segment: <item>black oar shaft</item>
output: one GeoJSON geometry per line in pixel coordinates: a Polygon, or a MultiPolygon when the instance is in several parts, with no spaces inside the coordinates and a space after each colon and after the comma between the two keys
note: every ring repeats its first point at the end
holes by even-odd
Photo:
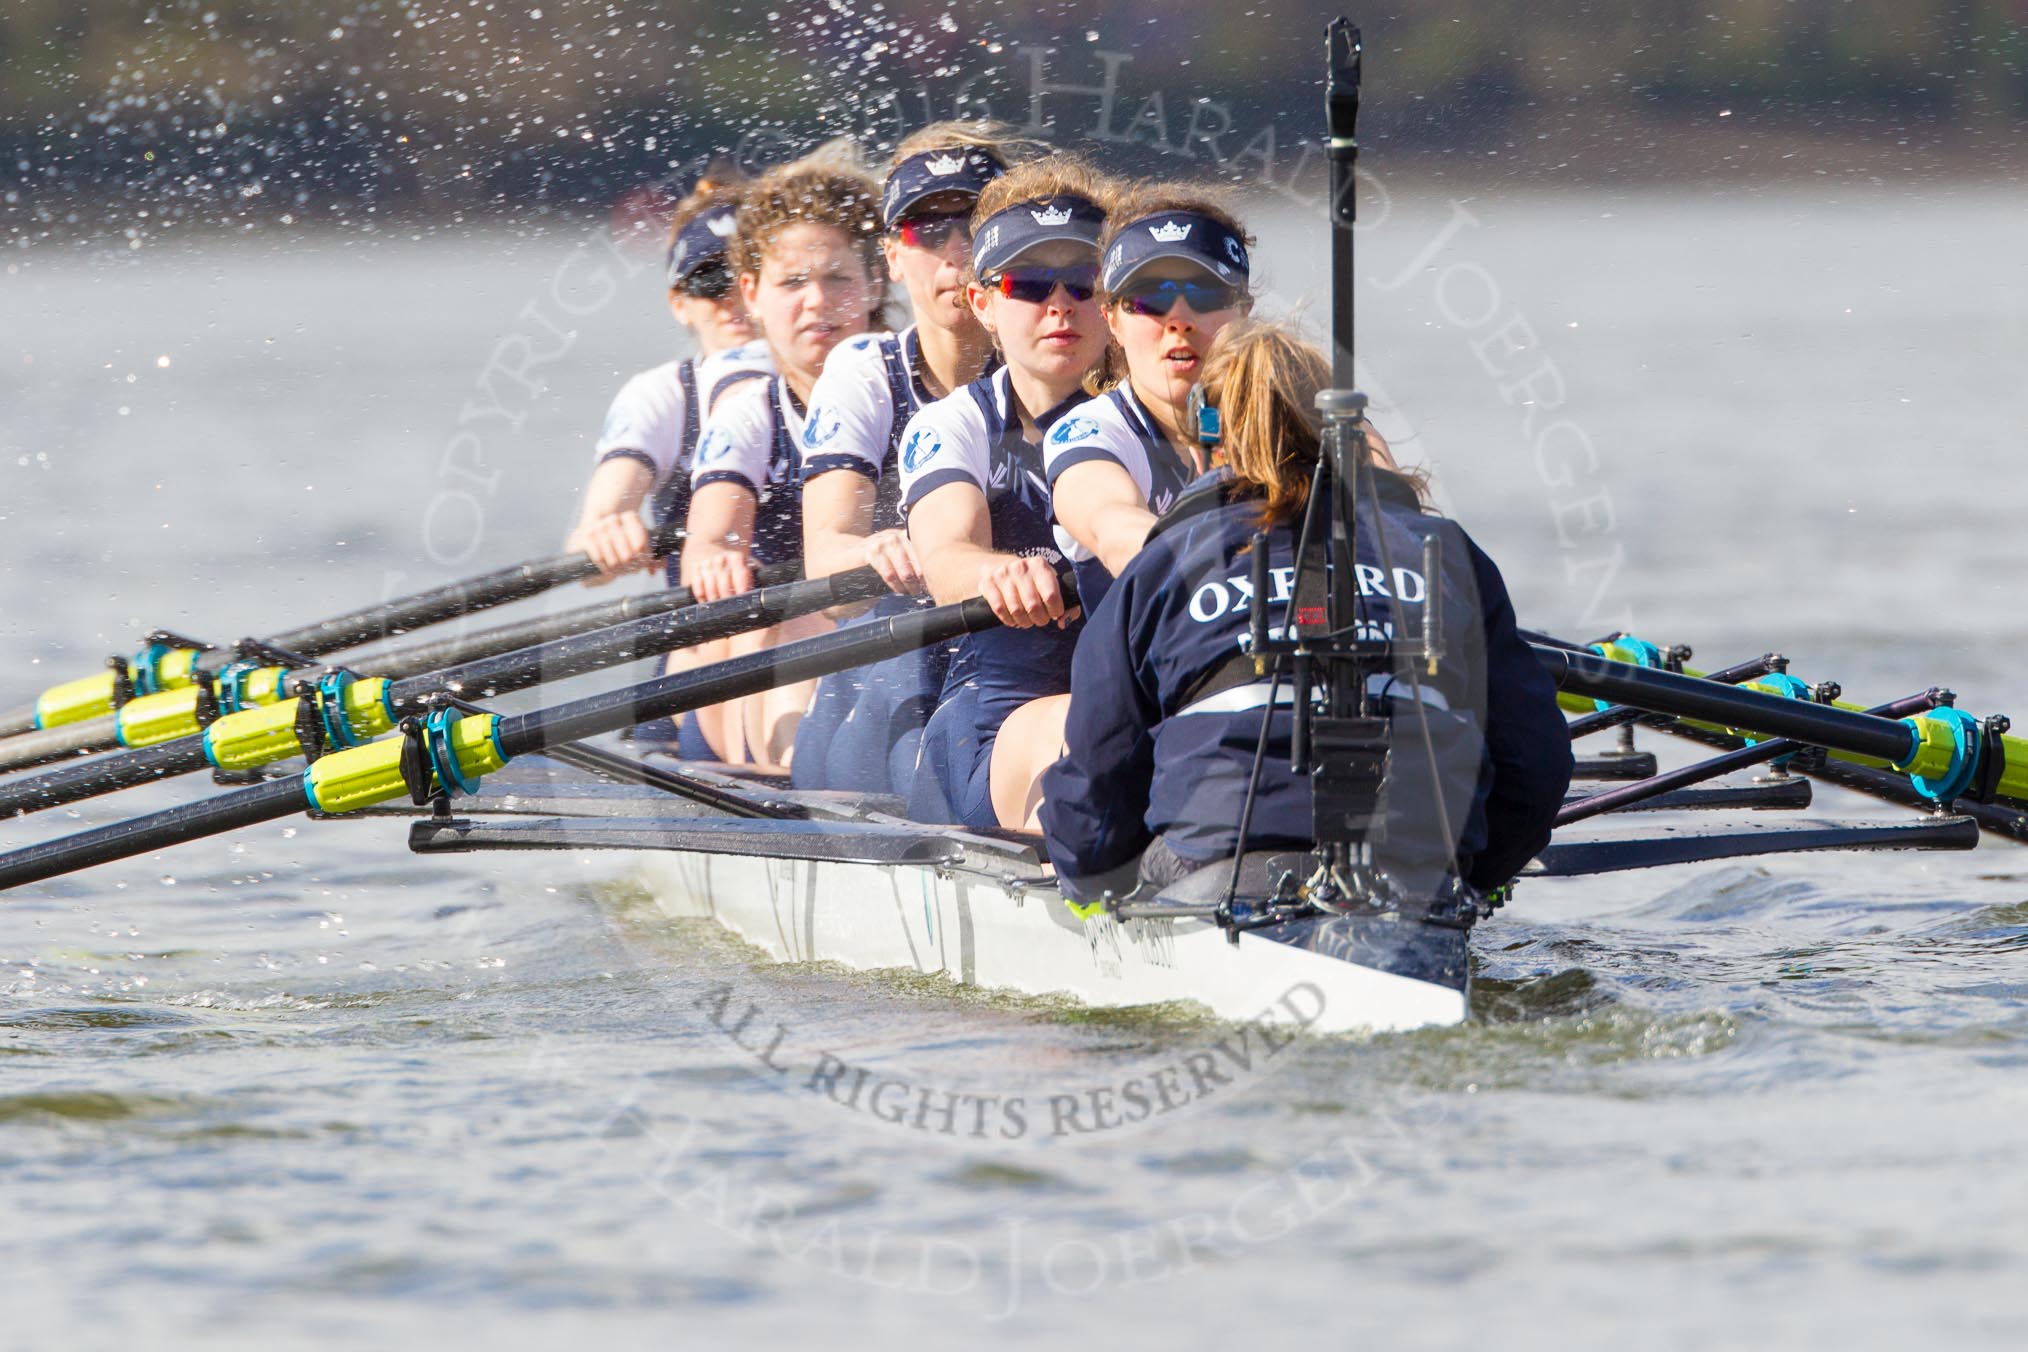
{"type": "MultiPolygon", "coordinates": [[[[726,599],[524,649],[394,683],[387,700],[396,713],[411,712],[440,691],[478,700],[525,689],[547,680],[563,679],[649,656],[747,632],[834,605],[863,600],[886,592],[874,570],[863,568],[808,582],[780,584],[726,599]]],[[[0,818],[51,808],[160,779],[204,770],[210,764],[201,736],[91,759],[0,784],[0,818]]]]}
{"type": "MultiPolygon", "coordinates": [[[[555,587],[595,575],[599,571],[586,554],[575,553],[536,560],[365,607],[343,615],[269,636],[264,642],[272,647],[310,658],[532,596],[555,587]]],[[[0,737],[16,736],[36,730],[41,724],[34,704],[0,713],[0,737]]],[[[651,534],[652,551],[659,558],[680,545],[683,533],[679,524],[670,521],[651,534]]],[[[197,669],[214,675],[235,659],[231,650],[220,648],[198,655],[197,669]]]]}
{"type": "MultiPolygon", "coordinates": [[[[510,757],[794,683],[875,662],[999,624],[988,605],[975,597],[965,602],[854,625],[781,647],[542,710],[500,719],[498,745],[510,757]]],[[[288,815],[311,804],[302,776],[291,776],[194,804],[95,829],[0,856],[0,890],[288,815]]]]}
{"type": "Polygon", "coordinates": [[[886,594],[887,587],[870,567],[811,581],[766,587],[714,603],[577,635],[396,682],[388,700],[398,712],[444,690],[468,699],[481,699],[526,688],[546,680],[565,679],[675,649],[751,631],[832,606],[886,594]]]}
{"type": "MultiPolygon", "coordinates": [[[[584,553],[572,553],[529,562],[356,610],[350,613],[274,635],[268,642],[282,649],[313,657],[535,595],[560,585],[594,576],[599,570],[584,553]]],[[[681,540],[681,529],[668,525],[656,531],[653,543],[656,555],[665,554],[681,540]]]]}
{"type": "Polygon", "coordinates": [[[0,860],[0,889],[46,880],[72,871],[143,854],[201,838],[288,816],[306,807],[301,777],[292,776],[173,809],[113,824],[11,852],[0,860]]]}
{"type": "MultiPolygon", "coordinates": [[[[452,638],[412,642],[350,657],[347,663],[363,673],[397,679],[408,677],[683,609],[698,604],[690,589],[678,587],[625,597],[608,602],[500,626],[452,638]]],[[[793,582],[801,577],[800,562],[766,566],[755,572],[756,587],[765,588],[793,582]]]]}
{"type": "MultiPolygon", "coordinates": [[[[1569,725],[1569,735],[1572,741],[1648,716],[1645,710],[1624,706],[1620,706],[1572,719],[1569,725]]],[[[1781,658],[1771,653],[1744,663],[1701,675],[1701,679],[1727,684],[1741,684],[1767,675],[1776,670],[1781,658]]],[[[1550,645],[1561,650],[1577,650],[1558,643],[1550,645]]]]}
{"type": "Polygon", "coordinates": [[[1911,728],[1888,719],[1831,705],[1780,697],[1656,669],[1615,662],[1589,653],[1532,645],[1534,653],[1561,690],[1613,702],[1637,705],[1655,712],[1740,728],[1897,764],[1910,762],[1918,746],[1911,728]]]}
{"type": "MultiPolygon", "coordinates": [[[[1618,787],[1593,793],[1566,805],[1557,814],[1554,825],[1560,827],[1646,801],[1676,789],[1694,785],[1804,750],[1803,744],[1788,738],[1775,738],[1731,751],[1719,756],[1618,787]]],[[[1898,718],[1924,712],[1937,707],[1940,692],[1933,689],[1867,710],[1877,717],[1898,718]]]]}
{"type": "Polygon", "coordinates": [[[962,603],[850,625],[819,636],[548,709],[502,718],[499,735],[500,748],[511,757],[712,705],[781,686],[862,666],[999,624],[984,600],[973,598],[962,603]]]}

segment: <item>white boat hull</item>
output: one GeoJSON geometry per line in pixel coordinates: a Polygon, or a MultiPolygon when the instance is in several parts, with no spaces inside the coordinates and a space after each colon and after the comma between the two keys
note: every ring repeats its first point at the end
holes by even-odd
{"type": "Polygon", "coordinates": [[[637,869],[666,914],[712,918],[780,962],[830,961],[865,970],[902,969],[945,976],[970,985],[1073,998],[1105,1008],[1195,1001],[1222,1018],[1299,1023],[1316,1032],[1397,1031],[1459,1023],[1468,1014],[1466,989],[1371,968],[1248,932],[1234,945],[1217,926],[1201,919],[1076,919],[1052,888],[1014,886],[939,868],[651,850],[638,854],[637,869]]]}

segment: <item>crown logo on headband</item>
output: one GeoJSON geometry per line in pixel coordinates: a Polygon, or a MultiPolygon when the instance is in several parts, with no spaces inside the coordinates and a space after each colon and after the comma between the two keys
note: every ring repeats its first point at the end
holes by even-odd
{"type": "Polygon", "coordinates": [[[937,176],[947,176],[959,172],[964,166],[964,158],[955,152],[924,160],[924,167],[931,174],[937,176]]]}
{"type": "Polygon", "coordinates": [[[1150,227],[1151,236],[1159,243],[1180,243],[1188,237],[1193,227],[1192,223],[1180,224],[1174,221],[1169,221],[1158,227],[1150,227]]]}
{"type": "Polygon", "coordinates": [[[1038,211],[1031,209],[1030,214],[1039,226],[1054,227],[1068,224],[1071,219],[1072,211],[1068,205],[1061,205],[1056,207],[1038,211]]]}
{"type": "Polygon", "coordinates": [[[714,217],[707,221],[707,226],[713,235],[720,238],[726,238],[733,234],[735,227],[735,218],[730,213],[714,217]]]}

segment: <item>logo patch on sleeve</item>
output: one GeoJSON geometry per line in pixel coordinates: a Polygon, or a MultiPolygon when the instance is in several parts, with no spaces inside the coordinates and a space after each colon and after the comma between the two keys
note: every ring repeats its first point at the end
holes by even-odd
{"type": "Polygon", "coordinates": [[[841,415],[829,408],[813,409],[805,424],[803,438],[806,448],[814,449],[825,444],[837,436],[842,426],[841,415]]]}
{"type": "Polygon", "coordinates": [[[1079,416],[1070,416],[1058,421],[1051,429],[1048,439],[1052,445],[1064,446],[1096,436],[1100,429],[1095,419],[1079,416]]]}
{"type": "Polygon", "coordinates": [[[932,432],[925,429],[919,429],[910,435],[902,451],[902,461],[905,470],[912,473],[917,471],[940,453],[942,446],[941,440],[932,432]]]}

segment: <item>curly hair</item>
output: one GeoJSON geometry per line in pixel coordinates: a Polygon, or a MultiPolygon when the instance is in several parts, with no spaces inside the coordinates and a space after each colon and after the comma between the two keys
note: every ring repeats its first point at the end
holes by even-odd
{"type": "Polygon", "coordinates": [[[803,223],[836,228],[860,251],[871,275],[879,258],[878,242],[880,236],[879,185],[845,156],[821,150],[798,160],[776,166],[743,186],[739,196],[735,230],[727,254],[735,273],[759,274],[767,249],[781,233],[803,223]]]}

